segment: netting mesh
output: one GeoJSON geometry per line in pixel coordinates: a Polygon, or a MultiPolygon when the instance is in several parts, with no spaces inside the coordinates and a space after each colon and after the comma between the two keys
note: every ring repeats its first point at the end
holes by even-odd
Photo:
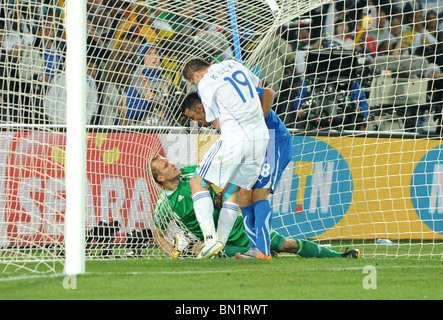
{"type": "MultiPolygon", "coordinates": [[[[185,227],[170,209],[171,225],[162,244],[157,239],[154,215],[156,200],[166,196],[147,170],[150,160],[160,153],[181,168],[196,163],[215,140],[217,131],[198,126],[183,115],[180,106],[186,94],[195,89],[182,79],[181,69],[188,58],[199,56],[213,63],[229,59],[241,61],[275,92],[274,110],[294,136],[293,158],[283,176],[278,190],[270,199],[273,210],[273,227],[286,237],[362,242],[369,256],[441,256],[442,229],[440,183],[441,60],[440,3],[428,1],[264,1],[186,0],[138,1],[87,0],[87,173],[86,200],[87,255],[92,258],[165,257],[188,235],[185,227]],[[379,237],[406,242],[402,249],[372,246],[379,237]]],[[[0,263],[32,269],[54,268],[53,261],[63,262],[64,215],[66,198],[64,184],[66,105],[66,59],[65,0],[5,0],[0,5],[0,92],[1,98],[0,129],[0,181],[4,187],[0,197],[0,263]]]]}

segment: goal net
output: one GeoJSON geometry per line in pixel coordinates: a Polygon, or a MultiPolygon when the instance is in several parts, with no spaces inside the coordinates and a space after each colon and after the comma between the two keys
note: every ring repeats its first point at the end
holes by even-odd
{"type": "MultiPolygon", "coordinates": [[[[342,250],[347,247],[359,248],[367,258],[382,257],[443,258],[443,157],[441,152],[442,74],[440,7],[420,2],[399,1],[219,0],[197,0],[127,1],[87,0],[87,89],[85,106],[87,133],[85,207],[86,259],[164,258],[191,247],[195,237],[169,205],[166,193],[153,178],[149,163],[160,154],[181,169],[196,164],[218,137],[216,129],[200,127],[181,113],[180,106],[185,96],[195,89],[182,80],[181,69],[188,58],[200,56],[213,64],[230,58],[242,62],[275,92],[274,110],[293,135],[292,159],[285,171],[275,193],[269,197],[273,211],[272,227],[285,237],[312,240],[342,250]],[[160,216],[155,214],[160,209],[167,213],[160,216]]],[[[65,256],[64,246],[66,199],[65,164],[66,142],[66,5],[64,0],[4,0],[0,5],[0,162],[0,265],[3,271],[22,269],[37,271],[58,270],[63,267],[65,256]]]]}

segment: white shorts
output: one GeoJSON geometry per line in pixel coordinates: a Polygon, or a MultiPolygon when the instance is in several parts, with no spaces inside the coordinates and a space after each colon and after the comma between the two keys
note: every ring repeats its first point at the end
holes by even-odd
{"type": "Polygon", "coordinates": [[[223,189],[230,183],[245,189],[251,189],[254,185],[261,172],[261,169],[265,159],[268,140],[263,138],[263,140],[243,141],[236,141],[218,140],[210,149],[206,154],[196,169],[196,173],[205,180],[223,189]]]}

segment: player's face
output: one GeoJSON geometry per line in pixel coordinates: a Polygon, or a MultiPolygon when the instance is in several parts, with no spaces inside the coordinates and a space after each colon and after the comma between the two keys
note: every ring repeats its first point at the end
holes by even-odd
{"type": "Polygon", "coordinates": [[[146,53],[144,59],[144,65],[149,68],[160,68],[161,64],[161,60],[157,50],[154,48],[150,48],[146,53]]]}
{"type": "Polygon", "coordinates": [[[209,124],[206,120],[203,104],[198,104],[193,108],[187,108],[185,111],[186,116],[194,121],[196,121],[204,126],[209,126],[209,124]]]}
{"type": "Polygon", "coordinates": [[[174,163],[168,161],[168,159],[162,157],[155,161],[154,165],[156,169],[160,174],[158,177],[159,180],[164,181],[171,181],[178,177],[179,176],[181,172],[176,167],[174,163]]]}

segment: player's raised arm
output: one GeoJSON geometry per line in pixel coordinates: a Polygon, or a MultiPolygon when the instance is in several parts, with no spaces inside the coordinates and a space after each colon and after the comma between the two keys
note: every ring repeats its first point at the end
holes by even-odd
{"type": "Polygon", "coordinates": [[[260,88],[264,91],[263,92],[260,98],[261,104],[263,111],[263,112],[265,119],[271,109],[274,102],[275,91],[269,88],[260,88]]]}

